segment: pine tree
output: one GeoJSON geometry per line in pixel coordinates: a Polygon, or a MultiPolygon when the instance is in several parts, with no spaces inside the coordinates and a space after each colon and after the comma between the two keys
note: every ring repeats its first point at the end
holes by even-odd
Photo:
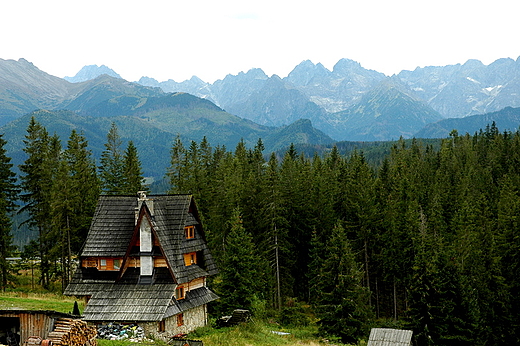
{"type": "Polygon", "coordinates": [[[11,158],[6,155],[5,146],[7,142],[3,139],[3,135],[0,135],[0,284],[3,291],[7,287],[10,274],[9,275],[10,265],[6,258],[11,255],[13,250],[11,230],[12,224],[11,219],[11,215],[14,211],[16,207],[15,202],[18,196],[19,190],[16,184],[16,175],[12,170],[13,164],[11,163],[11,158]]]}
{"type": "Polygon", "coordinates": [[[101,155],[99,170],[100,172],[99,176],[101,183],[102,191],[108,194],[122,194],[123,170],[123,160],[121,150],[122,141],[120,138],[116,124],[112,123],[111,127],[107,135],[107,142],[104,144],[105,148],[101,155]]]}
{"type": "Polygon", "coordinates": [[[145,179],[144,179],[140,160],[139,159],[137,149],[133,143],[133,141],[129,141],[125,152],[123,158],[123,172],[121,188],[121,194],[135,194],[139,191],[143,191],[147,190],[144,184],[145,179]]]}

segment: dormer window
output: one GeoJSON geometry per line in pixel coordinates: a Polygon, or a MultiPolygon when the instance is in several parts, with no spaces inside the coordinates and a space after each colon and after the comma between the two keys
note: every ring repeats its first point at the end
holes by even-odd
{"type": "Polygon", "coordinates": [[[192,253],[188,253],[184,254],[184,261],[186,266],[191,266],[189,265],[197,264],[197,257],[196,252],[190,252],[192,253]]]}
{"type": "Polygon", "coordinates": [[[193,239],[195,236],[195,226],[186,226],[185,229],[185,238],[188,239],[193,239]]]}

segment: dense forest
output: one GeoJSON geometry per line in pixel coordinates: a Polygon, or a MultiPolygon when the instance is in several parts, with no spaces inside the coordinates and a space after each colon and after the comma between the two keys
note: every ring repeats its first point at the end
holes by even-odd
{"type": "MultiPolygon", "coordinates": [[[[361,150],[345,155],[335,146],[323,155],[306,156],[291,146],[283,155],[265,154],[261,140],[251,149],[241,142],[231,151],[224,147],[212,147],[205,139],[185,145],[178,137],[172,144],[170,165],[166,177],[168,193],[189,193],[194,195],[205,226],[206,236],[221,271],[211,284],[221,298],[214,308],[216,313],[239,307],[254,309],[263,304],[283,313],[305,303],[311,306],[323,334],[338,336],[342,342],[353,342],[368,335],[368,328],[393,321],[413,330],[417,345],[511,345],[520,343],[520,232],[520,133],[500,132],[494,124],[473,135],[453,132],[436,147],[419,140],[395,142],[390,151],[377,165],[370,164],[361,150]]],[[[131,194],[145,188],[138,153],[130,141],[123,153],[115,125],[110,130],[99,167],[93,161],[85,137],[73,131],[64,150],[59,139],[48,135],[42,126],[33,120],[27,131],[25,152],[28,157],[21,167],[20,186],[16,186],[5,151],[0,151],[0,181],[3,185],[1,201],[11,208],[2,208],[4,221],[17,200],[21,200],[30,225],[38,231],[38,238],[26,248],[25,255],[41,257],[41,284],[60,278],[65,286],[71,274],[71,258],[78,252],[85,237],[98,193],[131,194]]],[[[8,285],[9,222],[1,225],[2,286],[8,285]]]]}

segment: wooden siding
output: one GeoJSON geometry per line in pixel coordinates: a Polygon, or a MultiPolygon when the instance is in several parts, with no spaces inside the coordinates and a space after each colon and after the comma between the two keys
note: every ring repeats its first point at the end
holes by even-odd
{"type": "Polygon", "coordinates": [[[20,344],[23,345],[30,336],[37,336],[47,340],[49,333],[53,330],[55,319],[65,317],[72,318],[72,315],[60,313],[53,311],[41,311],[19,310],[0,310],[0,317],[19,318],[20,326],[20,344]]]}

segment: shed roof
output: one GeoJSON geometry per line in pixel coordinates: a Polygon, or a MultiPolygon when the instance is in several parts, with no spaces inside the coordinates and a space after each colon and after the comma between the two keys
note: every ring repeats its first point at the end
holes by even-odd
{"type": "Polygon", "coordinates": [[[410,346],[413,332],[410,330],[402,330],[386,328],[372,328],[367,346],[410,346]]]}
{"type": "Polygon", "coordinates": [[[170,302],[171,302],[175,291],[175,285],[114,285],[106,285],[103,290],[99,290],[93,294],[91,299],[85,308],[84,315],[84,319],[90,321],[157,321],[162,319],[170,302]]]}

